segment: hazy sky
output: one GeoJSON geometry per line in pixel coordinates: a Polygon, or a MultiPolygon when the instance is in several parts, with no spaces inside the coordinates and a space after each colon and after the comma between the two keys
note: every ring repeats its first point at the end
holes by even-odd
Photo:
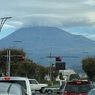
{"type": "Polygon", "coordinates": [[[17,29],[21,27],[30,25],[35,26],[52,26],[56,27],[61,28],[66,31],[73,34],[82,35],[91,39],[95,40],[95,0],[0,0],[0,18],[4,17],[8,17],[10,16],[13,18],[7,20],[4,25],[1,31],[0,35],[0,39],[15,31],[17,29]]]}

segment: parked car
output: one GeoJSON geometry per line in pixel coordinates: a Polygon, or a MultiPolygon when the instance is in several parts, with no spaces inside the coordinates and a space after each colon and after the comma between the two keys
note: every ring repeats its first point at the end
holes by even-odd
{"type": "Polygon", "coordinates": [[[27,94],[25,90],[21,85],[14,83],[6,83],[8,82],[4,83],[6,82],[0,82],[0,95],[27,95],[27,94]]]}
{"type": "Polygon", "coordinates": [[[44,91],[45,93],[44,88],[48,86],[48,84],[40,83],[35,79],[29,79],[30,85],[32,91],[39,91],[40,93],[44,93],[44,91]]]}
{"type": "Polygon", "coordinates": [[[63,84],[63,88],[62,85],[58,92],[58,94],[63,95],[87,95],[88,91],[90,91],[92,88],[91,82],[89,81],[81,81],[77,80],[79,81],[73,81],[67,82],[64,86],[63,84]]]}
{"type": "Polygon", "coordinates": [[[95,95],[95,88],[94,88],[90,90],[87,95],[95,95]]]}

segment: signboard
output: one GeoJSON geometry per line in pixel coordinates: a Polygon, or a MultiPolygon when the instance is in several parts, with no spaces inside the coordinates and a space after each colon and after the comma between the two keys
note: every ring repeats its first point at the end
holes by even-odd
{"type": "Polygon", "coordinates": [[[55,66],[56,64],[56,70],[65,70],[66,68],[66,63],[64,62],[56,62],[55,66]]]}

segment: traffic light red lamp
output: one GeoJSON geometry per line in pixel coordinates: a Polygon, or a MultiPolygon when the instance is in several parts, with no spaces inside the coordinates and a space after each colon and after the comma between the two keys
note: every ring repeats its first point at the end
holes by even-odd
{"type": "Polygon", "coordinates": [[[18,59],[20,60],[24,60],[25,58],[25,56],[21,55],[23,56],[19,56],[18,59]]]}
{"type": "Polygon", "coordinates": [[[62,57],[56,57],[56,61],[62,61],[62,57]]]}

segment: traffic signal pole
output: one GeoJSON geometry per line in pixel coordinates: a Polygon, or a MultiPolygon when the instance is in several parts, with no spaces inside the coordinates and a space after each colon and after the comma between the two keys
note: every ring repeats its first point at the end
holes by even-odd
{"type": "Polygon", "coordinates": [[[51,52],[49,56],[45,56],[50,59],[50,77],[51,83],[53,81],[52,70],[52,66],[53,68],[52,64],[53,65],[51,61],[52,58],[55,58],[56,63],[55,66],[57,69],[58,70],[63,69],[61,70],[65,69],[65,62],[61,62],[63,57],[72,58],[78,58],[78,56],[52,56],[51,52]]]}

